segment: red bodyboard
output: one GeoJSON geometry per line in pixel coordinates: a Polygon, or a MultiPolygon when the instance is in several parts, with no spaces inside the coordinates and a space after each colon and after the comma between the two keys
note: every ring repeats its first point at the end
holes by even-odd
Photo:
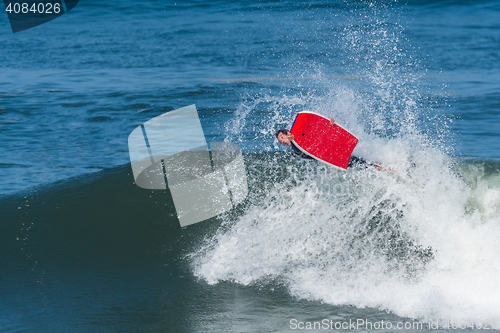
{"type": "Polygon", "coordinates": [[[290,133],[294,135],[294,144],[303,152],[312,157],[321,161],[343,169],[347,168],[351,154],[357,143],[358,139],[346,130],[336,124],[332,125],[329,119],[318,114],[309,111],[305,111],[298,114],[292,126],[290,133]]]}

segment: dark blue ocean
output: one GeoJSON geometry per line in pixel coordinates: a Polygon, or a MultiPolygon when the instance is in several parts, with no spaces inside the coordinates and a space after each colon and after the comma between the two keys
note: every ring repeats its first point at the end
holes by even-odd
{"type": "Polygon", "coordinates": [[[0,332],[270,332],[346,330],[360,332],[401,330],[416,332],[500,329],[500,16],[500,1],[358,1],[109,1],[81,0],[74,9],[54,21],[13,34],[6,13],[0,19],[0,332]],[[250,192],[244,202],[231,211],[204,222],[180,228],[170,191],[140,189],[134,182],[127,143],[128,135],[139,125],[166,112],[196,103],[206,140],[237,143],[243,153],[250,192]],[[307,110],[330,116],[360,139],[355,155],[389,166],[393,171],[378,171],[372,168],[338,171],[318,162],[296,159],[272,134],[280,128],[289,128],[297,112],[307,110]]]}

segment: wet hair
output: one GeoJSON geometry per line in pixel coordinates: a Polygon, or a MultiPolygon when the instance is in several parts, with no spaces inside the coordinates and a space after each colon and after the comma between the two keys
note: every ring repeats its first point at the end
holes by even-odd
{"type": "Polygon", "coordinates": [[[289,131],[285,129],[282,129],[278,130],[275,134],[276,137],[277,139],[280,133],[287,135],[289,134],[289,131]]]}

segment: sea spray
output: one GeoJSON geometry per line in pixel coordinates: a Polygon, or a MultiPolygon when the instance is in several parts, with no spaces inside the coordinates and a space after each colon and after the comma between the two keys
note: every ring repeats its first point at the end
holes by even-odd
{"type": "MultiPolygon", "coordinates": [[[[380,11],[369,17],[372,22],[358,22],[354,15],[344,28],[330,32],[343,41],[344,55],[351,63],[347,76],[318,75],[305,86],[303,82],[285,85],[283,94],[264,93],[244,96],[239,117],[262,117],[261,127],[255,128],[255,139],[268,138],[277,128],[288,127],[297,111],[310,110],[332,117],[361,140],[353,154],[388,165],[393,170],[381,172],[369,167],[339,171],[316,162],[298,160],[289,154],[254,155],[248,160],[251,192],[244,214],[230,221],[198,249],[190,254],[194,274],[210,284],[226,281],[247,285],[258,284],[285,285],[292,296],[337,305],[352,305],[359,308],[372,307],[402,316],[430,320],[494,320],[500,316],[500,290],[495,284],[500,278],[500,246],[496,239],[500,233],[500,185],[494,173],[485,174],[479,166],[451,156],[446,141],[449,133],[446,118],[431,114],[434,110],[420,93],[420,77],[415,74],[419,65],[397,19],[380,11]]],[[[274,142],[263,149],[269,151],[285,148],[274,142]]],[[[311,64],[303,64],[308,71],[311,64]]],[[[324,68],[327,63],[317,65],[324,68]]]]}
{"type": "MultiPolygon", "coordinates": [[[[480,203],[488,209],[470,211],[470,199],[478,200],[477,188],[470,188],[466,182],[449,168],[449,158],[438,151],[424,151],[411,156],[415,164],[408,170],[398,170],[392,173],[366,169],[353,169],[345,172],[329,169],[321,164],[306,165],[301,161],[292,161],[286,165],[275,165],[272,158],[266,166],[266,159],[252,161],[270,168],[286,168],[289,178],[274,183],[265,196],[252,205],[227,229],[206,240],[205,246],[192,254],[195,274],[211,284],[221,281],[231,281],[242,284],[269,283],[285,284],[294,296],[339,305],[367,306],[388,310],[401,316],[444,319],[459,316],[468,319],[498,315],[498,289],[494,286],[499,277],[497,253],[500,249],[495,236],[499,234],[498,201],[492,202],[491,195],[480,203]]],[[[490,191],[498,192],[500,188],[490,186],[490,191]]],[[[258,182],[265,182],[264,173],[258,182]]]]}

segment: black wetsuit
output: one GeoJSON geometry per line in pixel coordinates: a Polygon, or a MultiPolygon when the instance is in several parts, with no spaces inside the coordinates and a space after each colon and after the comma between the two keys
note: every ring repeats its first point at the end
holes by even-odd
{"type": "MultiPolygon", "coordinates": [[[[348,167],[365,167],[365,168],[373,164],[369,162],[362,158],[354,156],[351,156],[349,160],[348,167]]],[[[306,159],[314,159],[314,158],[306,154],[301,151],[292,143],[291,145],[292,149],[292,153],[296,156],[306,159]]]]}
{"type": "Polygon", "coordinates": [[[299,150],[300,149],[296,147],[295,144],[292,143],[291,145],[292,149],[292,153],[297,156],[306,159],[313,159],[312,157],[306,154],[299,150]]]}

